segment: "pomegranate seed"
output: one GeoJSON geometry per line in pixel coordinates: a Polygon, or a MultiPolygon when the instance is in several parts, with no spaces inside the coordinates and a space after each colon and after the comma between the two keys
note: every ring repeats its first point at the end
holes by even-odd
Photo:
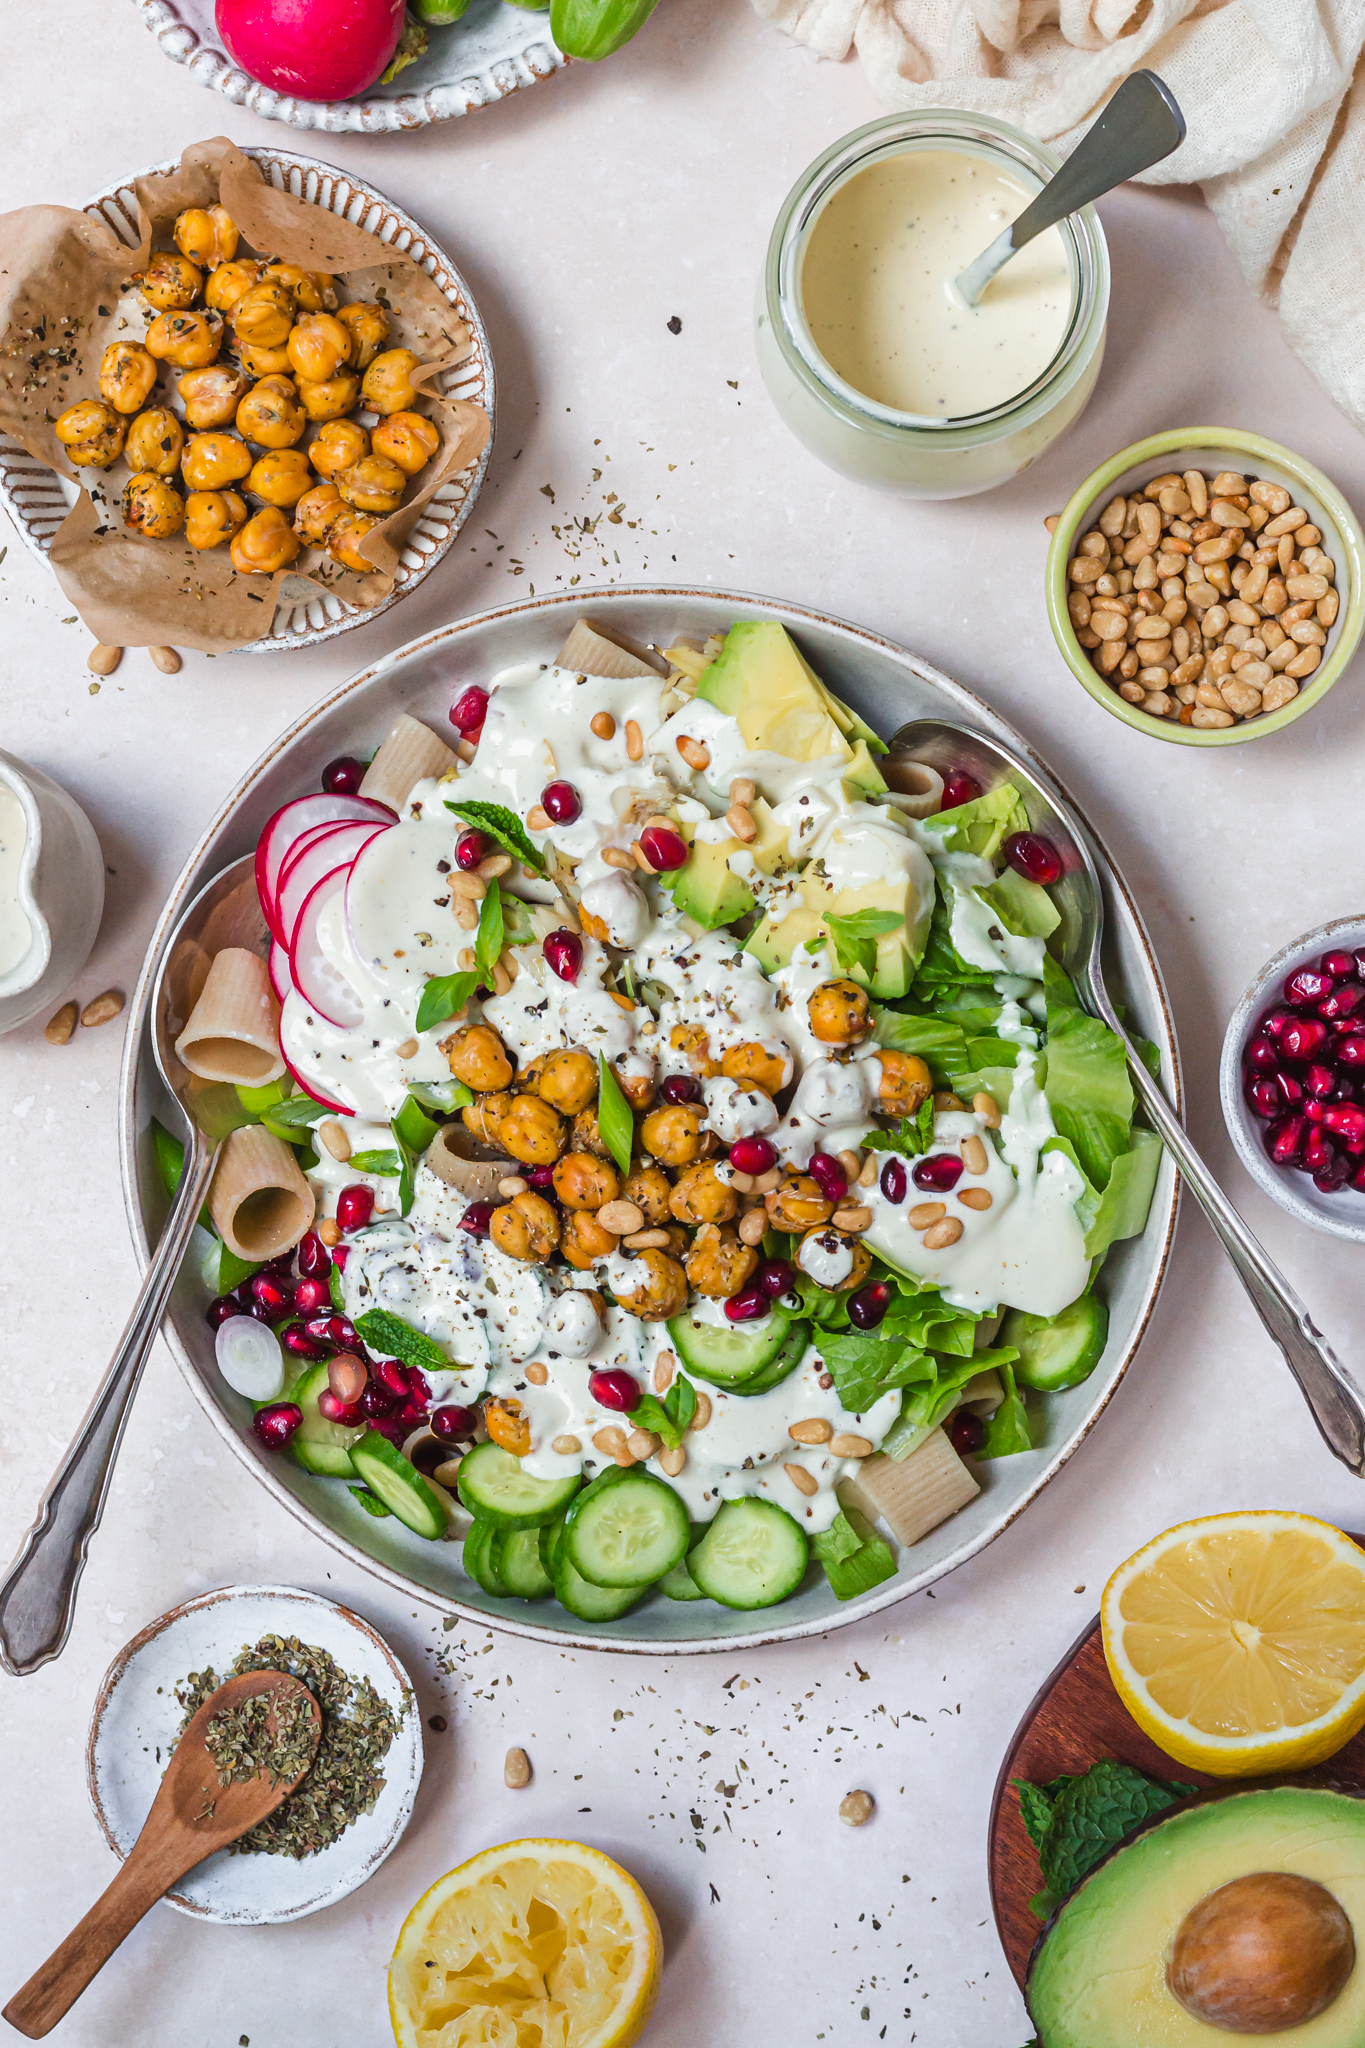
{"type": "Polygon", "coordinates": [[[436,1407],[429,1418],[429,1427],[434,1435],[445,1442],[467,1439],[472,1436],[476,1421],[474,1409],[464,1406],[449,1404],[436,1407]]]}
{"type": "Polygon", "coordinates": [[[843,1200],[847,1191],[847,1175],[840,1161],[831,1155],[816,1151],[811,1157],[807,1170],[826,1200],[837,1203],[843,1200]]]}
{"type": "Polygon", "coordinates": [[[267,1324],[271,1324],[278,1319],[273,1313],[270,1308],[253,1299],[244,1305],[244,1312],[257,1320],[267,1324]]]}
{"type": "Polygon", "coordinates": [[[1283,988],[1284,999],[1294,1006],[1307,1006],[1315,1003],[1330,993],[1334,984],[1331,976],[1308,967],[1300,969],[1286,979],[1283,988]]]}
{"type": "Polygon", "coordinates": [[[1353,1030],[1338,1038],[1333,1049],[1333,1054],[1337,1063],[1349,1067],[1365,1066],[1365,1034],[1353,1030]]]}
{"type": "Polygon", "coordinates": [[[1297,1107],[1303,1100],[1304,1090],[1300,1081],[1285,1069],[1278,1069],[1272,1077],[1272,1084],[1284,1106],[1291,1108],[1297,1107]]]}
{"type": "Polygon", "coordinates": [[[909,1179],[907,1170],[903,1161],[897,1158],[890,1158],[882,1167],[879,1182],[880,1190],[885,1199],[896,1204],[903,1202],[908,1191],[909,1179]]]}
{"type": "Polygon", "coordinates": [[[294,1289],[283,1286],[266,1274],[258,1273],[250,1283],[254,1302],[267,1311],[270,1320],[277,1320],[289,1314],[292,1310],[294,1289]]]}
{"type": "Polygon", "coordinates": [[[257,1272],[272,1279],[290,1281],[293,1277],[293,1251],[274,1257],[260,1266],[257,1272]]]}
{"type": "Polygon", "coordinates": [[[912,1169],[911,1177],[916,1187],[923,1191],[947,1192],[955,1186],[963,1170],[963,1161],[958,1155],[945,1153],[921,1158],[912,1169]]]}
{"type": "Polygon", "coordinates": [[[1304,1116],[1312,1123],[1320,1123],[1325,1119],[1326,1105],[1319,1100],[1311,1098],[1303,1103],[1302,1108],[1304,1116]]]}
{"type": "Polygon", "coordinates": [[[892,1289],[887,1282],[875,1282],[863,1288],[850,1297],[848,1304],[849,1319],[856,1328],[867,1330],[877,1327],[883,1320],[891,1303],[892,1289]]]}
{"type": "Polygon", "coordinates": [[[295,1309],[300,1315],[309,1316],[314,1315],[329,1307],[331,1298],[329,1283],[319,1279],[303,1279],[298,1282],[295,1291],[295,1309]]]}
{"type": "Polygon", "coordinates": [[[983,794],[982,786],[976,778],[961,770],[952,770],[944,778],[941,810],[954,809],[966,803],[974,801],[983,794]]]}
{"type": "Polygon", "coordinates": [[[729,1149],[729,1161],[736,1171],[756,1177],[767,1172],[775,1165],[777,1158],[776,1150],[769,1141],[759,1135],[738,1138],[729,1149]]]}
{"type": "Polygon", "coordinates": [[[358,1403],[368,1383],[368,1373],[364,1362],[354,1354],[344,1353],[333,1357],[328,1366],[328,1383],[334,1397],[346,1407],[358,1403]]]}
{"type": "Polygon", "coordinates": [[[702,1089],[699,1081],[690,1075],[676,1074],[665,1077],[660,1086],[659,1092],[663,1101],[671,1105],[699,1101],[702,1097],[702,1089]]]}
{"type": "Polygon", "coordinates": [[[621,1369],[593,1371],[589,1378],[589,1396],[598,1406],[620,1412],[627,1412],[637,1406],[640,1398],[639,1386],[631,1374],[621,1369]]]}
{"type": "Polygon", "coordinates": [[[486,1238],[489,1234],[491,1219],[495,1205],[492,1201],[475,1201],[468,1206],[460,1219],[459,1228],[478,1238],[486,1238]]]}
{"type": "Polygon", "coordinates": [[[548,934],[542,942],[543,954],[551,969],[559,979],[572,985],[580,972],[583,958],[583,944],[580,936],[566,928],[560,927],[548,934]]]}
{"type": "Polygon", "coordinates": [[[430,1408],[432,1400],[430,1384],[423,1372],[417,1366],[409,1366],[407,1370],[410,1395],[413,1400],[420,1403],[424,1411],[430,1408]]]}
{"type": "Polygon", "coordinates": [[[328,1345],[308,1335],[304,1327],[300,1325],[292,1325],[281,1333],[281,1341],[285,1350],[293,1356],[307,1362],[317,1362],[328,1355],[328,1345]]]}
{"type": "Polygon", "coordinates": [[[244,1313],[244,1306],[234,1294],[226,1294],[218,1297],[211,1303],[206,1311],[206,1320],[210,1328],[215,1330],[229,1318],[244,1313]]]}
{"type": "Polygon", "coordinates": [[[1262,1119],[1271,1120],[1281,1114],[1282,1105],[1278,1091],[1273,1082],[1266,1078],[1259,1078],[1251,1083],[1246,1092],[1246,1099],[1255,1114],[1262,1119]]]}
{"type": "Polygon", "coordinates": [[[1329,1035],[1325,1024],[1317,1018],[1295,1016],[1286,1023],[1280,1033],[1278,1042],[1282,1057],[1293,1059],[1309,1059],[1326,1043],[1329,1035]]]}
{"type": "Polygon", "coordinates": [[[455,848],[456,865],[464,872],[473,871],[493,850],[493,842],[483,832],[471,829],[462,833],[457,840],[455,848]]]}
{"type": "Polygon", "coordinates": [[[253,1433],[266,1448],[281,1449],[286,1446],[303,1420],[302,1412],[297,1404],[286,1402],[273,1404],[258,1411],[253,1418],[253,1433]]]}
{"type": "Polygon", "coordinates": [[[328,1273],[332,1264],[331,1254],[316,1231],[308,1231],[297,1246],[297,1263],[300,1274],[309,1279],[316,1279],[328,1273]]]}
{"type": "Polygon", "coordinates": [[[1293,1013],[1282,1009],[1276,1009],[1266,1013],[1261,1019],[1259,1028],[1268,1038],[1277,1043],[1286,1025],[1293,1021],[1293,1013]]]}
{"type": "Polygon", "coordinates": [[[554,1167],[549,1165],[523,1167],[523,1176],[531,1187],[542,1193],[553,1192],[553,1181],[554,1167]]]}
{"type": "Polygon", "coordinates": [[[984,1445],[986,1434],[984,1421],[968,1409],[960,1409],[952,1415],[947,1427],[949,1439],[955,1451],[962,1457],[970,1457],[979,1452],[984,1445]]]}
{"type": "Polygon", "coordinates": [[[349,1318],[337,1315],[327,1315],[310,1319],[303,1324],[307,1334],[316,1340],[323,1341],[338,1348],[359,1353],[363,1350],[354,1327],[349,1318]]]}
{"type": "Polygon", "coordinates": [[[1247,1064],[1257,1071],[1266,1071],[1275,1065],[1278,1057],[1277,1049],[1272,1041],[1264,1037],[1259,1036],[1250,1042],[1246,1050],[1247,1064]]]}
{"type": "Polygon", "coordinates": [[[482,727],[487,713],[488,693],[477,686],[471,686],[462,693],[452,706],[449,714],[451,723],[466,737],[470,737],[482,727]]]}
{"type": "Polygon", "coordinates": [[[581,799],[575,786],[566,780],[555,780],[542,790],[540,799],[541,805],[554,823],[564,825],[571,824],[581,815],[582,807],[581,799]]]}
{"type": "Polygon", "coordinates": [[[1317,1017],[1330,1021],[1344,1020],[1353,1017],[1365,1001],[1365,985],[1352,983],[1347,985],[1336,987],[1317,1004],[1317,1017]]]}
{"type": "Polygon", "coordinates": [[[350,1254],[350,1247],[339,1245],[331,1249],[331,1262],[340,1271],[344,1271],[347,1260],[350,1254]]]}
{"type": "Polygon", "coordinates": [[[342,1230],[348,1232],[359,1229],[369,1222],[373,1211],[375,1198],[374,1191],[364,1184],[350,1184],[341,1190],[337,1202],[337,1221],[342,1230]]]}
{"type": "Polygon", "coordinates": [[[1325,1110],[1324,1125],[1349,1144],[1359,1143],[1365,1146],[1365,1110],[1356,1104],[1332,1104],[1325,1110]]]}
{"type": "Polygon", "coordinates": [[[1274,1162],[1281,1165],[1293,1165],[1298,1163],[1298,1156],[1308,1128],[1306,1119],[1300,1116],[1288,1116],[1273,1124],[1266,1133],[1263,1141],[1265,1149],[1274,1162]]]}
{"type": "Polygon", "coordinates": [[[755,1273],[751,1285],[760,1289],[767,1298],[775,1300],[794,1292],[797,1280],[796,1267],[787,1260],[776,1259],[763,1262],[755,1273]]]}
{"type": "Polygon", "coordinates": [[[379,1434],[383,1436],[397,1449],[401,1450],[403,1443],[411,1431],[400,1415],[381,1415],[369,1418],[369,1425],[379,1434]]]}
{"type": "Polygon", "coordinates": [[[1353,979],[1357,973],[1357,960],[1359,956],[1343,950],[1334,950],[1324,954],[1318,964],[1321,973],[1330,977],[1334,980],[1353,979]]]}
{"type": "Polygon", "coordinates": [[[395,1358],[377,1358],[372,1361],[371,1370],[372,1379],[377,1382],[398,1401],[406,1401],[410,1392],[408,1369],[395,1358]]]}
{"type": "Polygon", "coordinates": [[[1319,1100],[1325,1102],[1336,1085],[1336,1076],[1330,1067],[1325,1067],[1319,1059],[1308,1070],[1302,1079],[1306,1094],[1318,1096],[1319,1100]]]}
{"type": "Polygon", "coordinates": [[[354,757],[339,757],[327,765],[322,774],[321,787],[325,792],[348,795],[355,795],[359,790],[369,764],[354,757]]]}
{"type": "Polygon", "coordinates": [[[760,1319],[770,1312],[770,1300],[762,1288],[751,1285],[740,1292],[723,1301],[724,1314],[729,1321],[736,1322],[760,1319]]]}
{"type": "Polygon", "coordinates": [[[427,1413],[426,1403],[413,1399],[405,1403],[393,1417],[394,1424],[403,1426],[405,1434],[425,1424],[427,1413]]]}
{"type": "Polygon", "coordinates": [[[1324,1168],[1314,1173],[1313,1182],[1320,1192],[1333,1193],[1345,1184],[1349,1171],[1348,1161],[1338,1155],[1324,1168]]]}
{"type": "Polygon", "coordinates": [[[652,867],[658,872],[671,872],[684,867],[688,858],[688,846],[682,835],[675,831],[661,826],[649,826],[640,833],[640,849],[652,867]]]}
{"type": "Polygon", "coordinates": [[[1062,860],[1050,841],[1032,833],[1017,833],[1006,838],[1001,848],[1004,858],[1013,869],[1026,878],[1043,885],[1053,884],[1060,880],[1064,871],[1062,860]]]}
{"type": "Polygon", "coordinates": [[[378,1421],[391,1415],[397,1403],[387,1389],[372,1378],[367,1382],[359,1403],[363,1413],[371,1421],[378,1421]]]}
{"type": "Polygon", "coordinates": [[[1311,1173],[1321,1172],[1331,1165],[1337,1156],[1335,1147],[1324,1130],[1316,1126],[1310,1126],[1304,1142],[1301,1162],[1303,1169],[1311,1173]]]}
{"type": "Polygon", "coordinates": [[[363,1421],[363,1411],[358,1401],[348,1404],[340,1400],[329,1387],[322,1389],[317,1398],[318,1410],[325,1420],[345,1426],[353,1426],[363,1421]]]}

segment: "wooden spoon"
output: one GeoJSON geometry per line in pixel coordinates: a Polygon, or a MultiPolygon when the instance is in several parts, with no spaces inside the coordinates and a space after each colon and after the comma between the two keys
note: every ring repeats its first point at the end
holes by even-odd
{"type": "MultiPolygon", "coordinates": [[[[321,1712],[309,1689],[289,1674],[267,1670],[237,1676],[218,1688],[196,1712],[175,1748],[139,1838],[109,1886],[73,1931],[3,2009],[3,2018],[29,2039],[42,2038],[57,2024],[141,1918],[185,1873],[215,1851],[228,1846],[276,1809],[301,1781],[313,1758],[294,1779],[272,1782],[267,1772],[223,1786],[203,1740],[207,1724],[218,1711],[261,1693],[302,1694],[312,1713],[314,1754],[321,1729],[321,1712]]],[[[274,1734],[274,1712],[268,1724],[274,1734]]]]}

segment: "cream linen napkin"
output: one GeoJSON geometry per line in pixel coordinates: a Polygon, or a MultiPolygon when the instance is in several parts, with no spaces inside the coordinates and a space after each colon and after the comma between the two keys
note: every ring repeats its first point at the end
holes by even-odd
{"type": "Polygon", "coordinates": [[[1068,153],[1122,77],[1146,65],[1168,82],[1187,116],[1188,136],[1179,150],[1144,176],[1144,182],[1199,183],[1249,282],[1264,302],[1277,309],[1288,341],[1341,408],[1365,430],[1365,76],[1356,76],[1365,36],[1365,0],[1137,0],[973,0],[753,0],[758,12],[824,57],[840,59],[856,48],[878,97],[893,110],[956,107],[1001,117],[1068,153]]]}

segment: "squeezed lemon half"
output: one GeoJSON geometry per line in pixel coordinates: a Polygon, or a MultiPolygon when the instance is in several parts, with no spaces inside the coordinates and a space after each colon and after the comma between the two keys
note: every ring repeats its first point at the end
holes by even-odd
{"type": "Polygon", "coordinates": [[[413,1907],[402,1927],[390,1966],[390,2014],[399,2048],[630,2048],[642,2032],[658,1995],[663,1949],[657,1918],[635,1879],[599,1851],[567,1840],[528,1839],[489,1849],[438,1880],[413,1907]]]}
{"type": "Polygon", "coordinates": [[[1215,1515],[1177,1525],[1146,1545],[1115,1572],[1105,1589],[1101,1610],[1103,1645],[1111,1677],[1129,1713],[1160,1748],[1180,1762],[1219,1776],[1247,1776],[1307,1767],[1329,1758],[1365,1724],[1365,1552],[1335,1527],[1301,1513],[1262,1511],[1215,1515]]]}

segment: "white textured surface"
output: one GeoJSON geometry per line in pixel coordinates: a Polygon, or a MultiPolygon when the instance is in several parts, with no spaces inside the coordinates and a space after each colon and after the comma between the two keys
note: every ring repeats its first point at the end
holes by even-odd
{"type": "MultiPolygon", "coordinates": [[[[296,1928],[224,1931],[155,1911],[54,2038],[81,2048],[136,2041],[140,2048],[350,2048],[384,2041],[383,1964],[402,1913],[430,1879],[488,1842],[543,1829],[585,1834],[630,1864],[655,1896],[672,1954],[650,2048],[895,2042],[1014,2048],[1029,2032],[989,1922],[983,1834],[999,1753],[1033,1690],[1091,1613],[1105,1574],[1143,1539],[1177,1518],[1226,1505],[1293,1506],[1365,1524],[1363,1490],[1333,1463],[1199,1218],[1189,1210],[1150,1339],[1091,1441],[1017,1527],[930,1597],[819,1644],[662,1664],[544,1650],[481,1631],[449,1637],[307,1537],[229,1462],[163,1351],[152,1357],[62,1661],[0,1691],[7,1769],[0,1792],[4,1993],[55,1944],[113,1870],[86,1804],[81,1757],[92,1694],[111,1655],[135,1629],[191,1592],[255,1577],[340,1596],[384,1629],[448,1731],[428,1734],[428,1769],[408,1838],[364,1890],[296,1928]],[[878,1818],[859,1833],[837,1823],[837,1800],[855,1784],[877,1793],[878,1818]],[[537,1772],[528,1791],[503,1789],[502,1757],[523,1744],[537,1772]]],[[[1360,906],[1351,839],[1362,770],[1358,666],[1317,712],[1282,736],[1220,756],[1145,742],[1086,700],[1052,648],[1042,609],[1043,519],[1095,463],[1148,430],[1185,421],[1259,428],[1296,447],[1365,504],[1365,449],[1247,295],[1211,219],[1188,194],[1125,193],[1102,204],[1116,269],[1109,354],[1091,411],[1040,467],[994,495],[938,508],[883,501],[824,473],[783,434],[755,380],[748,319],[766,231],[791,180],[816,151],[876,111],[857,68],[821,66],[736,5],[667,0],[639,43],[597,71],[581,65],[472,118],[405,137],[318,139],[317,150],[370,177],[450,248],[487,316],[504,399],[499,440],[472,530],[401,614],[402,635],[572,574],[707,577],[824,606],[899,638],[991,698],[1045,751],[1110,840],[1150,920],[1176,1004],[1196,1135],[1345,1358],[1361,1358],[1352,1311],[1359,1253],[1296,1227],[1241,1172],[1220,1122],[1215,1064],[1224,1021],[1261,960],[1301,930],[1360,906]],[[596,547],[569,523],[608,512],[612,489],[626,509],[596,547]]],[[[4,745],[63,780],[92,815],[111,870],[104,932],[78,993],[131,983],[160,897],[214,804],[286,719],[392,643],[397,619],[362,627],[344,644],[269,662],[191,656],[173,680],[136,654],[91,698],[82,638],[43,571],[12,541],[1,568],[4,745]]],[[[118,1196],[114,1124],[117,1024],[54,1050],[32,1025],[0,1042],[0,1280],[7,1396],[0,1438],[0,1552],[8,1556],[120,1327],[134,1274],[118,1196]]],[[[23,8],[7,29],[0,206],[80,199],[123,167],[227,126],[239,141],[278,135],[162,60],[133,9],[73,0],[60,25],[61,87],[54,90],[55,17],[23,8]]]]}

